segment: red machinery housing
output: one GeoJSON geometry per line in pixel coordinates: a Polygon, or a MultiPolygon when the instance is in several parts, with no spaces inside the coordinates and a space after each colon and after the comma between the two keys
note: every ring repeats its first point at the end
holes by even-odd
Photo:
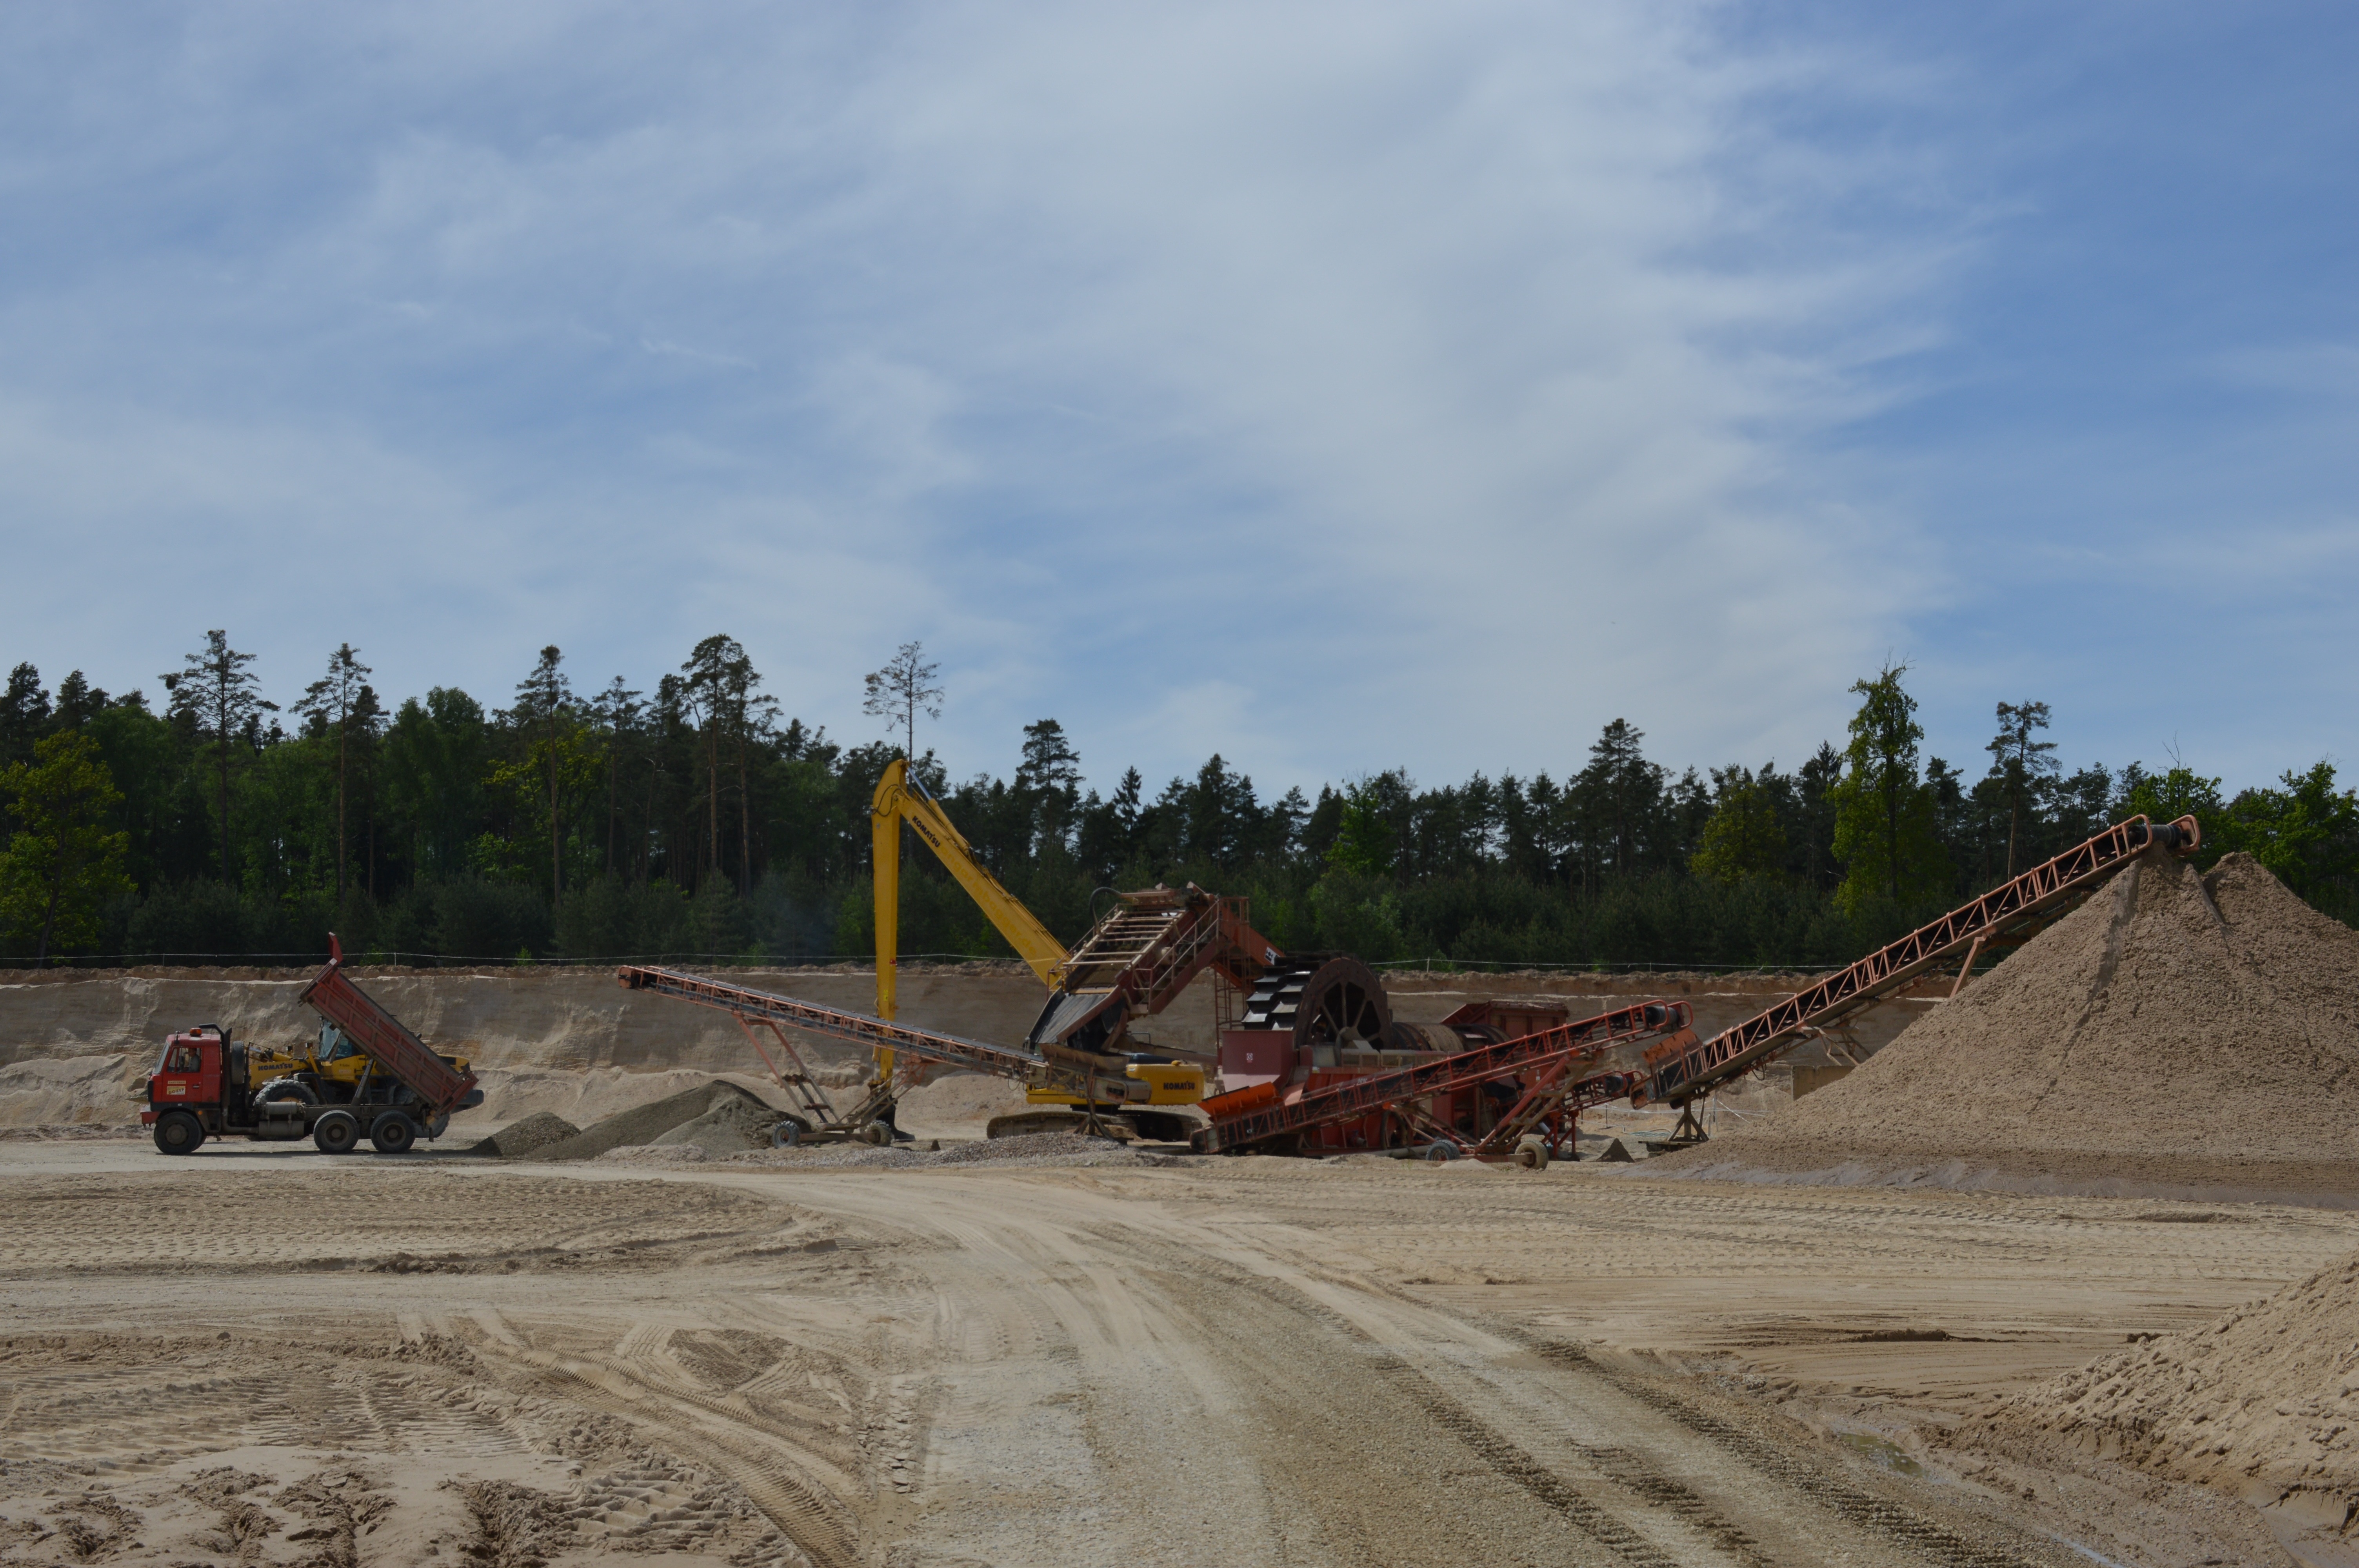
{"type": "MultiPolygon", "coordinates": [[[[1384,986],[1368,966],[1346,956],[1287,957],[1264,974],[1249,994],[1238,1024],[1221,1031],[1220,1076],[1224,1092],[1201,1106],[1212,1123],[1191,1140],[1201,1152],[1251,1146],[1307,1154],[1418,1148],[1441,1139],[1466,1148],[1484,1147],[1500,1126],[1515,1122],[1537,1087],[1561,1081],[1564,1053],[1592,1041],[1552,1038],[1570,1027],[1570,1010],[1561,1004],[1495,999],[1469,1003],[1433,1025],[1395,1021],[1384,986]],[[1503,1055],[1495,1048],[1527,1040],[1551,1043],[1503,1055]]],[[[1668,1011],[1613,1032],[1614,1040],[1651,1037],[1685,1023],[1683,1009],[1675,1022],[1668,1011]]]]}

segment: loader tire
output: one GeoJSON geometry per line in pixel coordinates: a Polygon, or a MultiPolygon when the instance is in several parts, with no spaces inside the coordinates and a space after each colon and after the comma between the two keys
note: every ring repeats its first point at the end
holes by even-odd
{"type": "Polygon", "coordinates": [[[387,1154],[404,1154],[412,1148],[419,1135],[418,1126],[406,1113],[394,1109],[385,1113],[376,1119],[370,1130],[370,1141],[378,1152],[387,1154]]]}
{"type": "Polygon", "coordinates": [[[312,1140],[321,1153],[342,1154],[351,1152],[360,1140],[361,1130],[358,1120],[349,1111],[332,1110],[320,1117],[312,1127],[312,1140]]]}
{"type": "Polygon", "coordinates": [[[185,1155],[195,1152],[206,1140],[205,1129],[196,1116],[183,1109],[172,1109],[160,1115],[153,1127],[153,1138],[158,1152],[169,1155],[185,1155]]]}

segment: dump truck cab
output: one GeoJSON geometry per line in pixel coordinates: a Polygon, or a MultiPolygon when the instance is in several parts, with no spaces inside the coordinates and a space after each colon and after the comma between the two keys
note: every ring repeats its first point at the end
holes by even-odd
{"type": "Polygon", "coordinates": [[[147,1081],[147,1098],[152,1112],[174,1108],[216,1108],[223,1098],[230,1041],[228,1033],[216,1024],[206,1024],[168,1038],[147,1081]]]}

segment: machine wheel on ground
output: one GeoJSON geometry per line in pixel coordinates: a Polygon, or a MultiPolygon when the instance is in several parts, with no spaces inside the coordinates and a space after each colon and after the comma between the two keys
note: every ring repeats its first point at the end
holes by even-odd
{"type": "Polygon", "coordinates": [[[370,1129],[370,1141],[377,1152],[390,1154],[406,1153],[412,1148],[419,1135],[419,1127],[408,1116],[397,1109],[379,1115],[370,1129]]]}
{"type": "Polygon", "coordinates": [[[342,1154],[350,1152],[358,1143],[361,1134],[359,1120],[347,1110],[330,1110],[313,1123],[312,1138],[316,1147],[324,1153],[342,1154]]]}
{"type": "Polygon", "coordinates": [[[171,1155],[191,1154],[205,1142],[206,1134],[202,1124],[195,1115],[185,1110],[175,1109],[163,1112],[154,1123],[153,1137],[157,1147],[161,1152],[171,1155]]]}

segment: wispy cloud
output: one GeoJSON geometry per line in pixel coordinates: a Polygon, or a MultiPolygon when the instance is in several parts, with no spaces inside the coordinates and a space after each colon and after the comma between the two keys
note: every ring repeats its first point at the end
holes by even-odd
{"type": "Polygon", "coordinates": [[[166,666],[203,627],[226,622],[290,682],[338,640],[363,644],[386,687],[503,686],[550,639],[592,675],[666,669],[716,627],[744,638],[793,710],[863,737],[857,676],[910,636],[942,654],[954,695],[941,740],[954,769],[1006,765],[1018,724],[1054,712],[1076,732],[1091,772],[1182,773],[1217,749],[1271,785],[1405,762],[1424,776],[1571,766],[1599,723],[1626,713],[1680,760],[1795,755],[1840,726],[1843,687],[1887,649],[1980,602],[1955,535],[1857,434],[1942,379],[1959,287],[1992,240],[1994,204],[1941,137],[1888,135],[1915,102],[1962,91],[1939,63],[1861,36],[1764,37],[1716,5],[901,5],[851,12],[554,6],[16,12],[0,26],[0,187],[27,241],[0,262],[0,524],[17,568],[0,592],[19,656],[81,664],[118,685],[166,666]],[[96,626],[80,588],[99,577],[118,615],[96,626]],[[321,584],[360,580],[363,613],[321,584]]]}

